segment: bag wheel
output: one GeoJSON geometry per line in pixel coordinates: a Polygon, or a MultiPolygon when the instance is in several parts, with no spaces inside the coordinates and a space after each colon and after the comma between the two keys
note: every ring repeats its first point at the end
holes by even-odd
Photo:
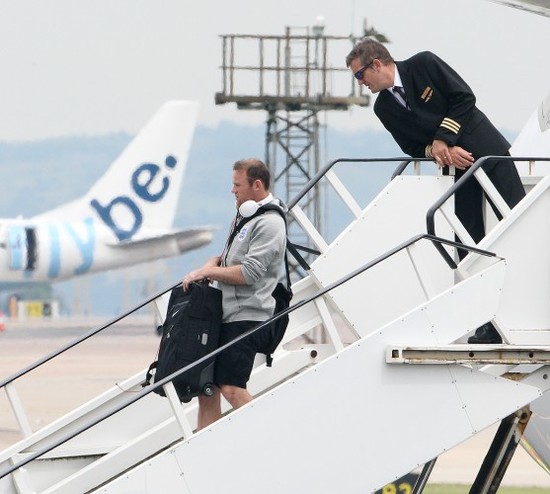
{"type": "Polygon", "coordinates": [[[215,388],[213,383],[208,383],[203,386],[203,390],[202,391],[205,396],[213,396],[215,391],[215,388]]]}

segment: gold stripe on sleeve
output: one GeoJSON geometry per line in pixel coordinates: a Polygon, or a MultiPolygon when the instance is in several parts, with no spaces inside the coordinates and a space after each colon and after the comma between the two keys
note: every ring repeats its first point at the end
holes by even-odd
{"type": "Polygon", "coordinates": [[[461,127],[459,123],[452,119],[447,117],[445,117],[440,125],[442,127],[456,134],[459,132],[461,127]]]}

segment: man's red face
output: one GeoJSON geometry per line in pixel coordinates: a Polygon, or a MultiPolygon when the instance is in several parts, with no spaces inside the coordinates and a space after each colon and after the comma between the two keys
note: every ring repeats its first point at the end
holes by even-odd
{"type": "Polygon", "coordinates": [[[233,173],[232,180],[233,186],[231,191],[235,196],[237,209],[240,205],[249,200],[254,200],[254,189],[253,185],[254,184],[250,185],[247,178],[247,174],[245,170],[234,170],[233,173]]]}

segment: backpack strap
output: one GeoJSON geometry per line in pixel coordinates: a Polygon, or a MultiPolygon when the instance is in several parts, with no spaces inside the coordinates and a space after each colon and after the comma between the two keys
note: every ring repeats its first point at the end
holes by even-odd
{"type": "MultiPolygon", "coordinates": [[[[285,226],[285,230],[287,229],[286,216],[283,208],[272,203],[268,203],[260,207],[253,215],[241,219],[234,227],[228,238],[224,252],[228,252],[236,235],[240,232],[243,226],[252,219],[268,211],[276,211],[283,219],[285,226]]],[[[288,231],[287,233],[287,239],[285,253],[285,266],[287,282],[287,288],[290,289],[291,285],[288,265],[287,250],[290,250],[299,262],[300,261],[296,255],[300,257],[309,270],[309,266],[299,253],[297,252],[295,247],[288,239],[288,231]]],[[[300,263],[303,268],[305,266],[301,263],[300,263]]]]}
{"type": "Polygon", "coordinates": [[[243,226],[248,222],[254,218],[270,210],[277,211],[281,216],[285,222],[285,229],[286,227],[286,219],[285,214],[282,208],[274,204],[269,203],[260,207],[259,207],[257,211],[252,215],[248,217],[244,217],[237,223],[235,225],[229,236],[225,246],[224,251],[226,253],[228,252],[236,235],[240,232],[243,226]]]}
{"type": "MultiPolygon", "coordinates": [[[[279,206],[271,202],[260,207],[254,214],[249,217],[243,218],[237,223],[230,234],[224,250],[226,252],[228,251],[235,237],[246,223],[252,219],[268,211],[275,211],[282,217],[285,222],[285,229],[287,225],[286,220],[286,212],[279,206]]],[[[310,266],[298,250],[302,250],[313,254],[320,255],[319,251],[295,244],[289,240],[287,231],[287,237],[286,248],[292,255],[298,263],[305,271],[309,271],[310,266]]],[[[285,250],[285,264],[288,275],[288,260],[285,250]]],[[[290,289],[290,279],[287,275],[288,287],[290,289]]]]}
{"type": "MultiPolygon", "coordinates": [[[[285,213],[282,208],[276,205],[272,204],[267,204],[259,208],[259,212],[262,208],[264,210],[255,214],[262,214],[266,211],[272,210],[276,211],[280,214],[284,221],[287,240],[286,244],[286,248],[284,254],[284,260],[286,276],[286,291],[288,294],[289,300],[292,296],[291,283],[288,263],[288,259],[287,252],[291,246],[294,247],[292,243],[288,239],[288,233],[285,213]]],[[[266,354],[266,367],[272,367],[273,358],[272,353],[278,344],[281,338],[278,338],[275,344],[272,345],[272,346],[266,354]]],[[[286,329],[286,323],[285,326],[286,329]]]]}
{"type": "MultiPolygon", "coordinates": [[[[225,252],[228,252],[231,245],[235,237],[240,231],[245,224],[253,218],[263,214],[268,211],[276,211],[283,219],[285,226],[285,231],[287,239],[284,255],[284,260],[286,276],[286,292],[289,300],[292,297],[291,284],[288,261],[287,251],[290,251],[300,263],[299,257],[304,262],[299,264],[307,270],[309,266],[299,253],[298,254],[296,248],[288,239],[288,234],[285,211],[281,207],[272,203],[268,203],[258,208],[255,214],[254,214],[249,217],[243,218],[236,224],[228,238],[226,245],[225,252]]],[[[273,359],[272,354],[272,350],[270,347],[270,351],[266,352],[266,366],[271,367],[273,359]]],[[[279,342],[278,340],[273,347],[275,347],[279,342]]]]}
{"type": "Polygon", "coordinates": [[[278,212],[284,220],[286,226],[286,217],[284,212],[282,208],[274,204],[269,203],[259,207],[257,211],[252,215],[248,217],[243,217],[234,227],[228,238],[226,251],[227,249],[228,251],[235,237],[241,230],[244,225],[251,220],[256,217],[270,210],[278,212]]]}
{"type": "Polygon", "coordinates": [[[290,290],[291,284],[288,263],[287,250],[288,249],[291,244],[288,239],[288,233],[287,228],[286,217],[285,213],[282,208],[272,203],[268,203],[260,207],[256,213],[251,218],[267,211],[277,211],[284,221],[287,240],[286,244],[287,248],[285,250],[284,259],[286,275],[287,285],[287,289],[290,290]]]}

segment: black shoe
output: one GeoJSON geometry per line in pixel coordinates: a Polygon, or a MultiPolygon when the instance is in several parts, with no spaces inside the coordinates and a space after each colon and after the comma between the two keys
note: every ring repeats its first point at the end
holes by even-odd
{"type": "Polygon", "coordinates": [[[468,338],[467,342],[470,344],[498,344],[502,343],[502,338],[490,322],[478,327],[474,335],[468,338]]]}

